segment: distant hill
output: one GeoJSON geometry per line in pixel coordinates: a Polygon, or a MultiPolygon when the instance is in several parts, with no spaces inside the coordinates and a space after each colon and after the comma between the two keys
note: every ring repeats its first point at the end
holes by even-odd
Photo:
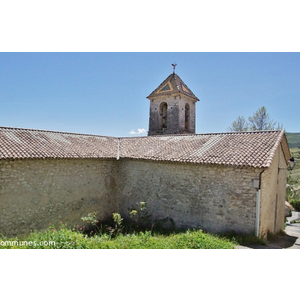
{"type": "Polygon", "coordinates": [[[300,148],[300,133],[287,133],[286,131],[286,135],[288,143],[290,148],[300,148]]]}

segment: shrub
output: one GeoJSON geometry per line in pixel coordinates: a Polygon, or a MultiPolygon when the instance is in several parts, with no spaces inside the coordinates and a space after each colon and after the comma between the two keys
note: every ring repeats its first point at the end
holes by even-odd
{"type": "Polygon", "coordinates": [[[292,199],[291,198],[290,203],[295,209],[296,210],[300,211],[300,199],[292,199]]]}
{"type": "Polygon", "coordinates": [[[97,216],[98,212],[96,211],[93,212],[88,214],[89,215],[80,219],[85,222],[89,225],[88,231],[93,233],[93,229],[94,229],[96,233],[100,233],[100,228],[98,227],[98,223],[97,216]]]}
{"type": "Polygon", "coordinates": [[[147,208],[146,202],[139,202],[139,208],[135,208],[133,205],[129,213],[129,220],[130,218],[129,226],[131,230],[129,231],[144,229],[144,230],[151,229],[152,231],[153,224],[151,224],[150,219],[151,221],[151,216],[148,211],[147,208]],[[149,224],[150,225],[150,229],[149,226],[149,224]]]}

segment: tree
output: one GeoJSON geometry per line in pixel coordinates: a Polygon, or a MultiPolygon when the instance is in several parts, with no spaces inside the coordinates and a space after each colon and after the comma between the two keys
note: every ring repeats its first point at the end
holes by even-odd
{"type": "Polygon", "coordinates": [[[255,112],[253,116],[248,118],[250,127],[250,130],[254,131],[269,130],[274,130],[275,128],[276,122],[275,122],[271,119],[270,118],[268,112],[267,114],[266,109],[264,106],[259,109],[259,110],[255,112]]]}
{"type": "Polygon", "coordinates": [[[257,110],[253,115],[253,116],[248,118],[248,123],[243,116],[239,116],[236,121],[235,120],[229,128],[230,131],[252,131],[273,130],[279,130],[283,129],[283,128],[282,124],[280,124],[272,120],[267,112],[265,107],[263,106],[257,110]],[[276,126],[277,123],[277,128],[276,126]]]}
{"type": "Polygon", "coordinates": [[[239,116],[236,121],[235,120],[229,128],[230,131],[248,131],[248,124],[244,117],[243,116],[239,116]]]}

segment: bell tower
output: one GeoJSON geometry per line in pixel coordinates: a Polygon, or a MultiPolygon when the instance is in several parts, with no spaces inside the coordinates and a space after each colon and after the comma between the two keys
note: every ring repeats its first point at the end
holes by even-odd
{"type": "Polygon", "coordinates": [[[173,73],[168,76],[147,98],[150,100],[150,104],[149,127],[148,136],[154,135],[175,134],[182,134],[195,133],[195,104],[199,100],[175,72],[175,65],[173,65],[174,69],[173,73]]]}

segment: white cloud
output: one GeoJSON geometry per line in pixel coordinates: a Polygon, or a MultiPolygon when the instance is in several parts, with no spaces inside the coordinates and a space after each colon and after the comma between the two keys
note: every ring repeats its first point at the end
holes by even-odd
{"type": "Polygon", "coordinates": [[[143,129],[139,128],[138,127],[137,131],[132,130],[128,133],[132,135],[137,134],[143,134],[147,133],[146,129],[141,128],[143,129]]]}

